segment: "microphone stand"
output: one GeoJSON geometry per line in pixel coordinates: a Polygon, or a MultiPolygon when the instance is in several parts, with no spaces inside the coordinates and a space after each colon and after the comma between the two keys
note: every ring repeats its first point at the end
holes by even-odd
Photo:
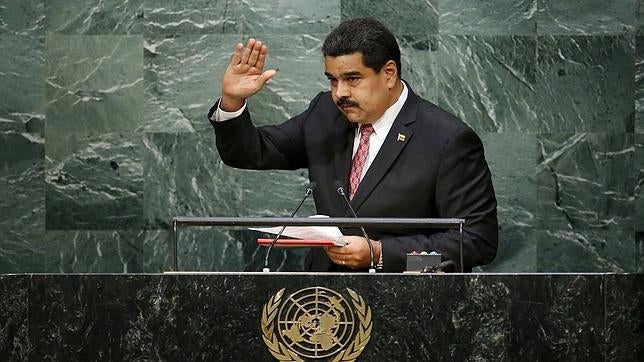
{"type": "Polygon", "coordinates": [[[460,241],[459,245],[460,249],[460,266],[459,264],[460,273],[463,273],[464,271],[463,251],[463,223],[461,222],[459,226],[460,236],[460,241]]]}
{"type": "MultiPolygon", "coordinates": [[[[337,193],[342,196],[342,198],[345,202],[351,212],[353,217],[357,219],[357,215],[346,195],[345,189],[340,181],[335,181],[335,185],[337,193]]],[[[368,272],[371,273],[376,273],[376,271],[374,263],[374,259],[373,246],[370,239],[363,226],[359,226],[367,242],[369,248],[370,260],[370,266],[368,272]]]]}
{"type": "MultiPolygon", "coordinates": [[[[265,255],[264,266],[262,272],[270,272],[269,263],[269,257],[272,250],[274,246],[286,228],[285,224],[280,230],[276,236],[272,240],[265,255]]],[[[317,185],[315,182],[311,182],[306,186],[306,190],[304,196],[298,205],[289,217],[293,218],[297,212],[301,207],[305,201],[313,192],[317,185]]]]}

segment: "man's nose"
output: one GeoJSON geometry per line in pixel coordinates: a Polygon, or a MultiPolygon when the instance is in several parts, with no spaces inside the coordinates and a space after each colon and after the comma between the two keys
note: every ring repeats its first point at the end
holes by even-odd
{"type": "Polygon", "coordinates": [[[339,81],[336,90],[336,94],[338,99],[343,98],[349,98],[350,94],[350,91],[348,86],[345,82],[339,81]]]}

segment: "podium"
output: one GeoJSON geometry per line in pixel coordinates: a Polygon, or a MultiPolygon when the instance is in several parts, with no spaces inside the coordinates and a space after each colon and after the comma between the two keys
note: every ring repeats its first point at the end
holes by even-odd
{"type": "Polygon", "coordinates": [[[225,226],[250,227],[263,226],[323,226],[379,228],[416,229],[458,229],[460,236],[460,260],[454,262],[459,265],[463,265],[463,231],[465,220],[460,218],[341,218],[337,217],[321,218],[297,218],[275,217],[191,217],[180,216],[172,218],[172,231],[171,247],[173,258],[173,271],[179,271],[178,252],[178,232],[181,227],[194,226],[206,227],[225,226]]]}
{"type": "MultiPolygon", "coordinates": [[[[336,339],[363,346],[357,361],[458,361],[473,360],[506,361],[529,360],[637,361],[644,353],[644,275],[630,274],[322,274],[296,273],[167,273],[160,274],[85,275],[45,274],[0,275],[0,355],[6,360],[64,360],[273,361],[278,359],[264,339],[276,338],[289,349],[296,349],[297,334],[286,332],[293,340],[283,337],[284,332],[292,329],[297,319],[305,329],[299,334],[311,341],[311,334],[323,328],[299,317],[313,314],[311,301],[302,299],[309,291],[324,292],[318,303],[334,304],[333,314],[340,315],[340,302],[330,302],[336,293],[355,309],[357,304],[363,310],[354,313],[354,333],[336,327],[336,339]],[[272,327],[272,335],[266,337],[268,327],[272,327]],[[301,299],[301,305],[291,303],[301,299]]],[[[330,342],[317,337],[320,344],[330,342]]]]}

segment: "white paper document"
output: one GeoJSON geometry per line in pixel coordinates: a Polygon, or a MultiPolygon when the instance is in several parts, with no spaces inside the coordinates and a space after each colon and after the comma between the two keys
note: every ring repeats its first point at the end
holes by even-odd
{"type": "MultiPolygon", "coordinates": [[[[343,235],[337,226],[289,226],[282,232],[282,236],[299,239],[314,240],[332,240],[336,246],[343,246],[347,244],[342,238],[343,235]]],[[[270,227],[266,228],[250,228],[248,229],[253,230],[277,235],[282,227],[270,227]]],[[[313,217],[329,217],[325,215],[314,215],[313,217]]]]}

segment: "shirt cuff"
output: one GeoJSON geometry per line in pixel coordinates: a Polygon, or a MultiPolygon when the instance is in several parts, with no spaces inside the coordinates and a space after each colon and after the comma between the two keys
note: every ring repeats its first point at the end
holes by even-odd
{"type": "Polygon", "coordinates": [[[239,110],[232,112],[223,111],[219,106],[218,104],[217,109],[214,113],[213,113],[211,117],[211,121],[217,122],[221,122],[235,118],[240,116],[246,108],[246,102],[245,100],[243,105],[239,110]]]}

